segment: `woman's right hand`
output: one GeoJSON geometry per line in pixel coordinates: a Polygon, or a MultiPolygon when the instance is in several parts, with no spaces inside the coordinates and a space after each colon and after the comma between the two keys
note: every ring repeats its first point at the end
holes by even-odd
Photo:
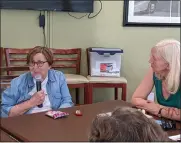
{"type": "Polygon", "coordinates": [[[45,99],[45,94],[43,90],[39,91],[35,93],[34,93],[29,101],[32,107],[38,106],[39,105],[43,103],[45,99]]]}

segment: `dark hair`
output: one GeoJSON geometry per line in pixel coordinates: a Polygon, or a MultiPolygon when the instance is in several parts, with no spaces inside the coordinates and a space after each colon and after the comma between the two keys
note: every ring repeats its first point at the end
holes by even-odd
{"type": "Polygon", "coordinates": [[[35,47],[28,53],[27,58],[27,63],[28,65],[31,61],[32,62],[34,56],[38,53],[42,53],[45,57],[47,61],[50,66],[53,64],[53,54],[50,49],[46,47],[37,46],[35,47]]]}
{"type": "Polygon", "coordinates": [[[114,110],[110,116],[107,115],[103,116],[96,116],[92,123],[92,124],[89,136],[89,141],[97,141],[101,142],[102,141],[109,142],[113,141],[124,142],[144,142],[165,141],[170,141],[166,132],[164,132],[160,126],[152,119],[147,118],[142,112],[136,110],[136,109],[125,107],[127,108],[118,108],[114,110]]]}

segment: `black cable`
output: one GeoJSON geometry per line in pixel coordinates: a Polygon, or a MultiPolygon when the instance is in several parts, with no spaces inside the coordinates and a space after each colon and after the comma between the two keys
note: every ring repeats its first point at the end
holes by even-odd
{"type": "Polygon", "coordinates": [[[89,19],[91,19],[97,16],[102,10],[102,4],[101,0],[99,0],[99,1],[101,5],[101,7],[97,14],[95,14],[95,15],[90,17],[91,13],[89,13],[88,18],[89,19]]]}
{"type": "Polygon", "coordinates": [[[97,14],[93,15],[95,16],[90,16],[91,14],[92,13],[86,14],[80,17],[76,17],[76,16],[70,14],[70,12],[68,12],[69,16],[70,16],[76,19],[80,19],[88,15],[88,19],[91,19],[97,16],[102,10],[102,1],[100,0],[99,1],[101,5],[101,7],[97,14]]]}
{"type": "Polygon", "coordinates": [[[46,39],[45,28],[43,28],[43,32],[44,40],[44,47],[47,47],[46,39]]]}
{"type": "Polygon", "coordinates": [[[86,14],[80,17],[76,17],[76,16],[70,14],[70,12],[68,12],[69,16],[74,17],[72,18],[80,19],[88,15],[89,14],[86,14]]]}
{"type": "MultiPolygon", "coordinates": [[[[44,47],[47,47],[46,39],[45,28],[45,24],[43,28],[42,26],[43,32],[43,36],[44,38],[43,37],[44,41],[44,47]]],[[[44,17],[45,15],[45,11],[43,11],[44,17]]],[[[40,12],[41,12],[41,11],[40,10],[40,12]]]]}

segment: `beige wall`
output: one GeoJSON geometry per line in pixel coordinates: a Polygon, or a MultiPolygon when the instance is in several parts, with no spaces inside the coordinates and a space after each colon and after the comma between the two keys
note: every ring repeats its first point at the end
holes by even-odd
{"type": "MultiPolygon", "coordinates": [[[[122,75],[126,77],[128,81],[128,101],[129,101],[135,89],[140,82],[149,66],[148,62],[150,50],[153,45],[157,42],[165,38],[174,38],[178,40],[180,39],[180,28],[169,28],[139,27],[122,27],[123,13],[123,1],[103,1],[103,10],[96,18],[92,19],[88,19],[85,17],[82,19],[78,20],[71,17],[66,13],[55,12],[51,12],[49,16],[48,15],[49,20],[47,21],[48,27],[46,28],[48,32],[49,36],[47,41],[49,46],[55,48],[70,48],[79,47],[83,49],[81,69],[81,73],[84,75],[88,74],[86,70],[85,49],[90,46],[92,47],[96,46],[107,47],[120,48],[124,49],[124,54],[122,60],[122,75]]],[[[38,18],[39,12],[29,11],[14,11],[2,10],[1,17],[1,42],[3,47],[15,47],[24,48],[32,47],[36,45],[43,45],[43,39],[42,30],[38,26],[38,18]]],[[[112,99],[113,90],[109,89],[101,90],[103,89],[98,89],[94,91],[94,102],[112,99]]],[[[98,11],[100,6],[98,2],[95,2],[95,11],[98,11]]],[[[81,16],[83,14],[77,14],[77,16],[81,16]]]]}

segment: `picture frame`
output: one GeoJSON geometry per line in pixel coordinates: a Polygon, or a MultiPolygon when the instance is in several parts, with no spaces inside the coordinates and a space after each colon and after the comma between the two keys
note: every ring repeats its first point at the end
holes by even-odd
{"type": "Polygon", "coordinates": [[[158,26],[177,27],[181,27],[180,20],[180,0],[149,0],[145,1],[131,0],[124,0],[124,5],[123,22],[123,26],[158,26]]]}

